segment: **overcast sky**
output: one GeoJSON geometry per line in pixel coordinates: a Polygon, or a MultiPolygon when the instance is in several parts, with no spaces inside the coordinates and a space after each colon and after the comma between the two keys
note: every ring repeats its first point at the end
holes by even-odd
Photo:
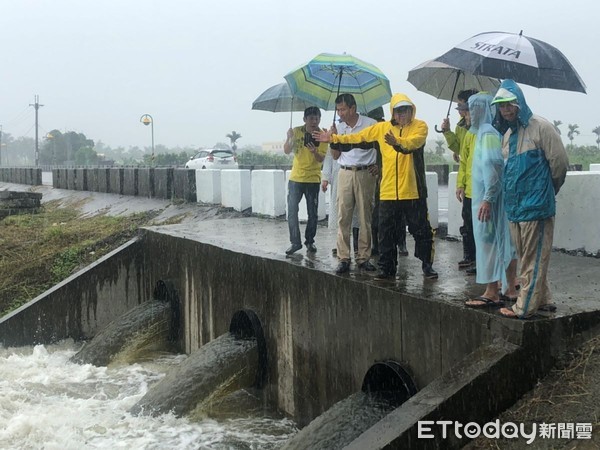
{"type": "MultiPolygon", "coordinates": [[[[34,136],[34,108],[28,106],[38,94],[43,107],[39,109],[40,136],[53,129],[81,132],[112,147],[150,146],[150,129],[139,122],[142,113],[153,115],[156,145],[201,147],[228,141],[225,135],[233,130],[242,134],[238,147],[284,139],[290,115],[251,110],[252,101],[267,88],[282,81],[285,74],[321,52],[352,54],[379,67],[389,77],[393,92],[405,92],[417,105],[417,115],[430,125],[430,139],[435,139],[433,128],[446,114],[448,103],[418,91],[406,81],[408,71],[422,62],[440,55],[472,35],[487,31],[520,32],[552,44],[566,55],[587,85],[589,94],[523,87],[532,111],[551,120],[562,120],[564,136],[569,123],[578,123],[581,133],[574,143],[595,144],[592,129],[600,124],[599,59],[598,55],[600,7],[598,1],[512,0],[491,2],[466,0],[410,2],[410,7],[397,0],[327,2],[311,0],[292,2],[284,0],[169,0],[105,0],[93,2],[78,0],[1,0],[0,26],[2,67],[0,79],[0,126],[14,136],[34,136]]],[[[321,125],[329,126],[334,113],[326,113],[321,125]]],[[[294,125],[301,125],[301,113],[294,113],[294,125]]]]}

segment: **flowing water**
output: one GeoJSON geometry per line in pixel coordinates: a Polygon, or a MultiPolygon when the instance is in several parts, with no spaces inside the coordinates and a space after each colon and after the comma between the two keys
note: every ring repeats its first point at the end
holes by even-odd
{"type": "Polygon", "coordinates": [[[259,394],[244,390],[222,398],[218,404],[213,404],[210,412],[203,415],[195,414],[194,419],[177,417],[171,413],[155,416],[132,416],[128,410],[145,395],[149,388],[159,382],[166,373],[186,360],[187,356],[162,353],[146,354],[142,361],[132,364],[112,364],[108,367],[97,367],[90,364],[75,364],[69,361],[81,345],[66,341],[55,345],[0,349],[0,448],[7,449],[81,450],[87,449],[278,449],[298,431],[293,422],[265,409],[259,394]]]}
{"type": "Polygon", "coordinates": [[[132,414],[147,414],[156,415],[171,411],[178,416],[186,415],[201,416],[225,395],[250,386],[254,383],[258,366],[258,353],[256,339],[236,339],[234,335],[228,332],[216,338],[192,352],[184,362],[168,372],[164,378],[158,383],[138,402],[131,409],[132,414]]]}
{"type": "Polygon", "coordinates": [[[384,399],[375,397],[362,392],[358,392],[338,402],[311,422],[284,445],[284,450],[330,450],[341,449],[349,444],[365,431],[384,417],[396,407],[384,399]]]}

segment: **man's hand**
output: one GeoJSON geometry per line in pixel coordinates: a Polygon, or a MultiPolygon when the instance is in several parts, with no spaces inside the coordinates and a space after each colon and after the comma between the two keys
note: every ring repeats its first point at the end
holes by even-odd
{"type": "Polygon", "coordinates": [[[464,199],[465,195],[465,191],[464,188],[457,188],[456,191],[456,197],[458,201],[462,203],[464,199]]]}
{"type": "Polygon", "coordinates": [[[490,220],[491,216],[491,204],[487,201],[482,201],[482,202],[478,211],[478,220],[482,222],[486,222],[490,220]]]}
{"type": "Polygon", "coordinates": [[[320,130],[312,132],[312,137],[318,142],[324,142],[328,143],[331,142],[331,135],[334,134],[330,131],[323,131],[320,130]]]}
{"type": "Polygon", "coordinates": [[[294,134],[293,129],[291,128],[289,128],[287,132],[287,137],[288,139],[292,139],[294,134]]]}
{"type": "Polygon", "coordinates": [[[321,189],[324,194],[327,190],[329,183],[327,180],[322,180],[321,185],[321,189]]]}
{"type": "Polygon", "coordinates": [[[385,140],[388,145],[394,146],[398,145],[396,138],[393,134],[392,131],[389,131],[384,137],[385,140]]]}
{"type": "Polygon", "coordinates": [[[368,167],[368,169],[369,173],[373,176],[377,177],[379,174],[379,167],[375,164],[374,164],[368,167]]]}
{"type": "Polygon", "coordinates": [[[447,117],[443,119],[441,126],[442,132],[445,132],[450,131],[450,122],[448,117],[447,117]]]}

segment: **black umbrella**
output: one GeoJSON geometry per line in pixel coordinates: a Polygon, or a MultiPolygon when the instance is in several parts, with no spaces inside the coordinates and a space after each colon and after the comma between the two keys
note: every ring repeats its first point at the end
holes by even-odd
{"type": "Polygon", "coordinates": [[[556,48],[542,41],[523,35],[521,30],[520,34],[500,32],[489,32],[478,34],[462,42],[435,60],[454,66],[475,75],[482,75],[502,79],[512,79],[517,82],[539,88],[549,88],[586,93],[586,85],[566,57],[556,48]]]}

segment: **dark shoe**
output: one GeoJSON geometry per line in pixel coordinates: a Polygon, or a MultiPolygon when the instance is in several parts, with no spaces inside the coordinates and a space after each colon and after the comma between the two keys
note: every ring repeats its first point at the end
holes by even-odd
{"type": "Polygon", "coordinates": [[[366,271],[372,272],[377,270],[377,269],[369,260],[358,265],[359,268],[366,271]]]}
{"type": "Polygon", "coordinates": [[[395,279],[395,275],[381,270],[375,275],[374,280],[382,280],[380,281],[387,280],[393,280],[395,279]]]}
{"type": "Polygon", "coordinates": [[[290,255],[294,253],[302,248],[302,245],[300,244],[293,244],[285,251],[286,255],[290,255]]]}
{"type": "Polygon", "coordinates": [[[347,261],[341,261],[338,265],[335,271],[336,274],[340,274],[347,273],[350,269],[350,263],[347,261]]]}
{"type": "Polygon", "coordinates": [[[333,256],[337,256],[337,248],[333,248],[331,251],[331,252],[333,256]]]}
{"type": "Polygon", "coordinates": [[[315,253],[317,252],[317,249],[313,242],[312,244],[306,244],[307,250],[308,252],[315,253]]]}
{"type": "Polygon", "coordinates": [[[477,271],[476,272],[476,267],[470,267],[464,272],[468,275],[476,275],[477,271]]]}
{"type": "Polygon", "coordinates": [[[461,268],[465,268],[473,266],[475,263],[475,261],[469,258],[464,258],[464,259],[458,262],[458,267],[461,268]]]}
{"type": "Polygon", "coordinates": [[[408,250],[407,250],[406,246],[399,246],[398,251],[398,255],[401,256],[408,256],[409,254],[408,250]]]}
{"type": "Polygon", "coordinates": [[[426,279],[437,279],[438,277],[438,273],[433,269],[431,264],[427,264],[425,262],[422,266],[423,273],[426,279]]]}

